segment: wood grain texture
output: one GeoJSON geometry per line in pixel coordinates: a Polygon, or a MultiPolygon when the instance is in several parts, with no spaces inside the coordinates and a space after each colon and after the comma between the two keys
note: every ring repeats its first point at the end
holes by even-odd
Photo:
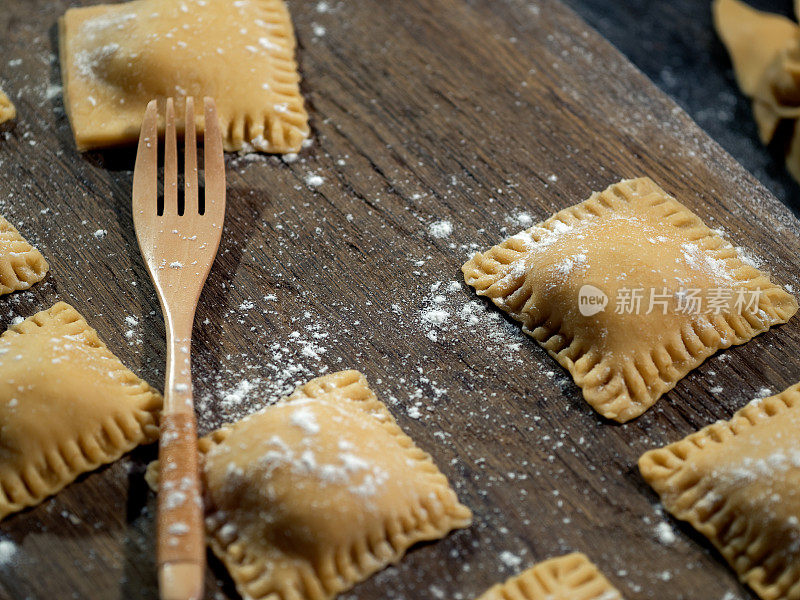
{"type": "MultiPolygon", "coordinates": [[[[598,419],[564,371],[531,340],[462,285],[459,268],[468,256],[624,177],[648,175],[771,270],[775,279],[800,291],[798,224],[795,218],[620,55],[556,0],[410,0],[403,2],[291,2],[314,141],[296,160],[228,158],[228,217],[221,250],[201,300],[195,329],[194,362],[201,432],[243,415],[318,374],[349,367],[361,369],[409,434],[431,454],[477,517],[472,528],[414,549],[401,561],[343,596],[351,600],[441,598],[470,600],[494,583],[540,560],[574,550],[584,551],[629,599],[752,598],[703,539],[685,525],[667,519],[676,539],[657,534],[665,518],[634,466],[639,455],[729,415],[765,388],[776,392],[800,379],[800,319],[714,357],[682,381],[643,417],[621,426],[598,419]],[[450,315],[440,326],[424,320],[426,312],[437,307],[450,315]],[[454,229],[443,238],[432,235],[431,224],[448,220],[454,229]]],[[[7,0],[0,11],[0,81],[18,105],[19,119],[0,140],[0,211],[40,248],[52,266],[50,276],[31,291],[0,298],[0,326],[65,299],[81,311],[128,366],[155,385],[163,381],[164,331],[156,299],[139,256],[131,221],[132,151],[77,154],[57,91],[55,20],[74,0],[7,0]]],[[[103,600],[155,598],[153,496],[146,491],[141,471],[156,449],[144,447],[114,465],[85,476],[46,504],[0,522],[0,536],[20,545],[14,559],[0,565],[0,598],[90,598],[103,600]]],[[[212,559],[207,598],[237,598],[223,568],[212,559]]]]}

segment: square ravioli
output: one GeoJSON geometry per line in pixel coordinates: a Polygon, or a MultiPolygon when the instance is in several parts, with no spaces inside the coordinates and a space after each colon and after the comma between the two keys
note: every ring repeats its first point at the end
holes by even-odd
{"type": "Polygon", "coordinates": [[[517,576],[508,579],[505,583],[496,585],[485,592],[476,600],[623,600],[620,593],[583,553],[573,553],[565,556],[553,558],[537,564],[517,576]]]}
{"type": "Polygon", "coordinates": [[[800,383],[777,395],[755,400],[736,413],[729,421],[716,423],[671,445],[645,453],[639,460],[640,473],[659,495],[666,509],[679,519],[687,521],[712,542],[744,582],[764,600],[800,600],[800,447],[797,442],[800,431],[800,383]]]}
{"type": "Polygon", "coordinates": [[[458,501],[455,493],[427,453],[422,450],[401,430],[384,404],[378,400],[359,371],[344,371],[312,380],[281,401],[230,426],[223,427],[201,440],[207,512],[207,529],[211,547],[227,567],[241,596],[255,600],[328,600],[400,558],[413,543],[444,537],[451,530],[471,525],[472,512],[458,501]]]}
{"type": "MultiPolygon", "coordinates": [[[[216,102],[226,151],[251,150],[280,153],[297,152],[309,132],[308,119],[299,90],[299,76],[294,58],[295,38],[290,16],[283,0],[136,0],[128,3],[68,9],[60,23],[60,54],[65,105],[79,150],[136,142],[147,103],[153,99],[176,98],[177,128],[182,131],[185,98],[211,96],[216,102]]],[[[204,129],[203,116],[198,115],[198,129],[204,129]]],[[[163,104],[158,114],[165,114],[163,104]]]]}
{"type": "Polygon", "coordinates": [[[27,289],[44,278],[48,270],[48,264],[39,251],[30,245],[6,219],[0,216],[0,295],[27,289]]]}
{"type": "Polygon", "coordinates": [[[113,461],[140,444],[155,441],[158,437],[157,416],[161,406],[161,396],[124,366],[106,347],[96,333],[73,307],[61,302],[47,310],[39,313],[12,327],[0,336],[0,518],[37,504],[59,491],[81,474],[113,461]]]}
{"type": "Polygon", "coordinates": [[[15,107],[6,94],[0,88],[0,125],[16,117],[16,111],[15,107]]]}
{"type": "Polygon", "coordinates": [[[606,418],[624,422],[640,415],[684,376],[720,349],[745,342],[776,324],[785,323],[799,309],[796,300],[757,269],[743,260],[735,248],[647,177],[619,182],[577,205],[562,210],[541,223],[470,259],[462,268],[466,282],[508,314],[571,374],[587,402],[606,418]]]}

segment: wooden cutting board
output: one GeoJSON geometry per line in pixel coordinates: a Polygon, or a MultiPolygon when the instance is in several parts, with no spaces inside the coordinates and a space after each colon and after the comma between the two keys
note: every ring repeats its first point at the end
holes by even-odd
{"type": "MultiPolygon", "coordinates": [[[[554,0],[422,0],[363,2],[292,0],[305,95],[312,121],[313,143],[294,162],[273,157],[228,157],[229,195],[225,237],[198,311],[194,352],[202,431],[249,413],[320,373],[360,368],[409,434],[431,454],[475,513],[475,525],[436,543],[417,546],[401,561],[343,596],[352,599],[472,599],[490,585],[542,559],[576,550],[585,551],[629,599],[752,599],[702,536],[664,515],[634,466],[639,455],[731,414],[755,395],[778,391],[800,379],[800,318],[708,360],[642,417],[624,426],[604,421],[589,408],[566,373],[517,327],[461,285],[460,266],[470,255],[624,177],[650,176],[771,271],[775,279],[800,291],[798,221],[637,70],[570,11],[554,0]],[[438,326],[423,317],[433,307],[448,314],[438,326]]],[[[0,140],[0,211],[40,248],[52,265],[47,280],[29,292],[0,297],[0,326],[64,300],[76,306],[127,365],[157,386],[162,381],[165,346],[159,307],[136,247],[130,209],[133,151],[79,154],[74,149],[59,90],[56,20],[76,0],[4,0],[0,12],[0,81],[18,104],[19,118],[0,140]]],[[[17,544],[16,554],[0,563],[0,598],[155,599],[153,501],[141,474],[156,449],[148,447],[82,478],[49,502],[0,522],[0,538],[17,544]]],[[[220,562],[211,559],[207,598],[238,597],[220,562]]]]}

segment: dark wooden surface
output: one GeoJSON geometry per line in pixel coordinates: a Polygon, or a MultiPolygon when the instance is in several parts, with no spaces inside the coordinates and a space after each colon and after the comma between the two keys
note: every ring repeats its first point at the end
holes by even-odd
{"type": "MultiPolygon", "coordinates": [[[[673,441],[734,411],[755,395],[779,390],[800,379],[800,319],[710,359],[639,419],[621,427],[598,418],[562,369],[513,325],[462,286],[459,268],[469,255],[623,177],[649,175],[750,254],[761,258],[777,280],[800,291],[798,225],[794,217],[607,43],[555,0],[410,0],[403,2],[292,1],[304,90],[312,120],[313,144],[295,160],[229,157],[229,211],[222,248],[203,296],[195,332],[195,382],[202,430],[244,415],[316,374],[350,367],[362,370],[409,434],[431,454],[475,513],[474,527],[412,550],[397,567],[387,569],[343,596],[352,600],[441,598],[471,600],[487,587],[540,560],[576,549],[586,552],[629,599],[752,599],[703,538],[662,514],[634,465],[642,451],[673,441]],[[425,321],[424,314],[435,306],[450,314],[440,327],[425,321]],[[453,224],[450,236],[434,237],[429,226],[443,219],[453,224]],[[325,178],[319,187],[307,184],[309,173],[325,178]]],[[[6,0],[0,9],[0,81],[18,104],[19,119],[0,143],[0,211],[38,245],[51,263],[51,275],[31,292],[0,297],[0,326],[64,299],[78,308],[125,363],[156,385],[163,379],[164,340],[158,305],[138,253],[130,215],[132,152],[76,154],[58,91],[55,20],[74,0],[6,0]]],[[[0,598],[154,599],[152,496],[146,491],[141,472],[156,450],[145,448],[108,467],[83,477],[51,501],[0,523],[0,537],[19,545],[14,557],[0,566],[0,598]]],[[[237,597],[223,568],[212,560],[207,598],[237,597]]]]}

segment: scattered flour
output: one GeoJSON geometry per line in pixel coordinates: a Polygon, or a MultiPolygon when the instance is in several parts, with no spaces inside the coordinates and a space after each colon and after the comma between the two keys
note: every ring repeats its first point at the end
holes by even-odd
{"type": "Polygon", "coordinates": [[[675,543],[677,538],[671,526],[666,522],[663,521],[658,523],[655,530],[657,539],[659,540],[659,542],[665,545],[671,545],[675,543]]]}
{"type": "Polygon", "coordinates": [[[434,309],[435,310],[429,310],[424,312],[422,316],[425,321],[433,325],[438,326],[444,324],[451,315],[447,311],[434,309]]]}
{"type": "Polygon", "coordinates": [[[188,524],[181,522],[177,522],[170,525],[168,529],[168,533],[175,536],[187,534],[190,530],[188,524]]]}
{"type": "Polygon", "coordinates": [[[321,176],[313,173],[308,173],[305,178],[305,182],[308,186],[313,187],[319,187],[324,183],[325,179],[321,176]]]}
{"type": "MultiPolygon", "coordinates": [[[[336,453],[318,452],[318,447],[307,438],[302,440],[299,445],[293,445],[284,440],[279,434],[274,434],[261,444],[263,451],[256,462],[258,468],[270,473],[277,469],[286,468],[299,477],[312,477],[322,484],[333,485],[344,485],[350,493],[365,498],[376,495],[389,478],[389,472],[371,457],[359,454],[360,449],[349,439],[339,439],[336,453]]],[[[293,412],[290,418],[290,425],[301,427],[308,436],[316,436],[322,429],[315,408],[325,403],[330,411],[332,407],[340,414],[330,417],[336,421],[348,418],[348,412],[322,400],[300,400],[301,406],[293,412]]],[[[240,478],[242,472],[240,468],[235,467],[229,470],[229,477],[240,478]]]]}
{"type": "Polygon", "coordinates": [[[126,330],[124,336],[129,340],[131,344],[137,343],[141,343],[141,339],[137,337],[137,333],[136,329],[139,325],[139,319],[131,315],[125,317],[125,323],[130,329],[126,330]]]}
{"type": "Polygon", "coordinates": [[[0,566],[8,565],[13,561],[15,556],[17,552],[17,547],[15,543],[9,540],[0,540],[0,566]]]}
{"type": "Polygon", "coordinates": [[[246,379],[239,381],[237,385],[226,393],[224,393],[220,399],[221,403],[229,405],[234,404],[240,404],[245,401],[253,388],[253,383],[246,379]]]}
{"type": "Polygon", "coordinates": [[[507,550],[500,552],[499,557],[501,561],[504,565],[510,569],[515,569],[520,566],[523,560],[521,557],[507,550]]]}
{"type": "Polygon", "coordinates": [[[518,212],[513,215],[506,218],[507,221],[511,223],[518,228],[528,228],[534,223],[534,219],[529,213],[525,212],[518,212]]]}
{"type": "Polygon", "coordinates": [[[445,342],[458,336],[464,327],[480,328],[485,345],[485,350],[504,360],[517,362],[521,360],[518,355],[521,343],[531,341],[522,332],[519,326],[505,320],[498,309],[487,305],[485,300],[477,299],[472,289],[454,280],[449,282],[437,281],[429,286],[429,293],[423,298],[420,313],[420,322],[428,339],[434,342],[445,342]]]}
{"type": "Polygon", "coordinates": [[[309,435],[313,435],[320,432],[320,426],[313,411],[308,406],[301,406],[293,412],[290,418],[290,424],[300,428],[309,435]]]}
{"type": "Polygon", "coordinates": [[[711,276],[720,287],[732,287],[735,280],[735,278],[732,268],[727,264],[726,260],[713,257],[710,253],[706,251],[696,242],[686,242],[681,245],[684,261],[689,268],[701,270],[711,276]]]}
{"type": "Polygon", "coordinates": [[[432,223],[429,227],[429,232],[432,237],[437,238],[445,238],[451,235],[453,231],[453,227],[450,221],[444,220],[432,223]]]}

